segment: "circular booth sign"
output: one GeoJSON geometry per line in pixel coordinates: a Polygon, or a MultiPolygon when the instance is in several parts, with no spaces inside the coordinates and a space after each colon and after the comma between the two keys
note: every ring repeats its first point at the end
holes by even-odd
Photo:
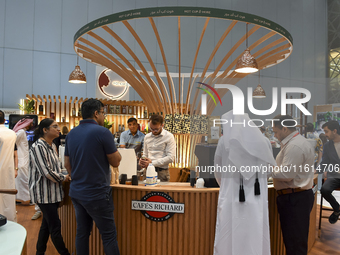
{"type": "Polygon", "coordinates": [[[127,92],[129,88],[129,84],[125,81],[118,81],[117,79],[118,75],[110,69],[105,69],[99,74],[97,82],[99,90],[104,96],[111,99],[112,100],[116,100],[122,98],[127,92]]]}
{"type": "Polygon", "coordinates": [[[184,213],[184,203],[177,203],[167,194],[163,192],[151,192],[142,197],[140,201],[136,200],[132,200],[132,210],[140,210],[143,215],[147,218],[154,221],[159,222],[164,221],[169,219],[176,213],[184,213]]]}

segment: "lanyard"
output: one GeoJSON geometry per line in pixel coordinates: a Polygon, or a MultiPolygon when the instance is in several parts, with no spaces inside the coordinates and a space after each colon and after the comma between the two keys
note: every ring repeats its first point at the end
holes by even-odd
{"type": "Polygon", "coordinates": [[[296,133],[293,137],[288,140],[281,148],[281,151],[290,141],[291,140],[298,135],[300,134],[298,133],[296,133]]]}

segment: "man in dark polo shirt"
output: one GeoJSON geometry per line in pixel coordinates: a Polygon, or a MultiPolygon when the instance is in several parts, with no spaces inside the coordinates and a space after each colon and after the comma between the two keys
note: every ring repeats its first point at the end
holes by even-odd
{"type": "Polygon", "coordinates": [[[71,130],[66,138],[65,155],[65,166],[70,175],[72,180],[70,186],[69,196],[71,197],[75,210],[77,223],[76,246],[77,254],[85,255],[89,253],[89,238],[94,220],[102,237],[104,250],[106,255],[114,254],[115,255],[119,254],[116,230],[113,213],[114,208],[113,204],[112,191],[110,185],[111,173],[109,164],[115,167],[119,166],[121,157],[115,146],[114,140],[113,136],[109,130],[103,127],[105,116],[103,108],[104,106],[99,100],[93,99],[89,99],[82,103],[81,109],[83,120],[80,121],[80,125],[71,130]]]}

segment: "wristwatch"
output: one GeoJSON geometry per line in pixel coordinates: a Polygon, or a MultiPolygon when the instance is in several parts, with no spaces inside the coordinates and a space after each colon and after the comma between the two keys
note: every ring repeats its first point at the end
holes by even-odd
{"type": "Polygon", "coordinates": [[[15,170],[18,170],[18,167],[16,167],[15,170]]]}

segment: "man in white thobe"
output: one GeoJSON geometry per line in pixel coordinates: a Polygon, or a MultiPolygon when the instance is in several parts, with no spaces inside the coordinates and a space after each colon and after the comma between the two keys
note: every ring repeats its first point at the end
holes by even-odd
{"type": "Polygon", "coordinates": [[[221,117],[229,122],[223,125],[223,136],[220,138],[215,155],[215,177],[220,186],[214,248],[214,255],[270,255],[270,239],[269,230],[267,173],[262,166],[276,165],[269,140],[261,134],[260,130],[255,125],[249,118],[247,114],[243,115],[233,115],[232,110],[221,117]],[[254,188],[257,178],[259,187],[256,195],[254,188]],[[244,197],[240,196],[241,185],[243,182],[244,197]],[[218,172],[219,166],[222,170],[218,172]]]}
{"type": "Polygon", "coordinates": [[[18,175],[15,180],[16,188],[18,191],[16,198],[16,200],[25,204],[30,204],[30,197],[28,183],[29,169],[29,148],[27,139],[26,130],[28,130],[32,127],[33,123],[33,119],[24,118],[19,120],[13,128],[13,130],[16,134],[17,138],[16,141],[18,157],[18,175]]]}
{"type": "MultiPolygon", "coordinates": [[[[0,111],[0,189],[15,189],[15,180],[14,157],[14,149],[16,138],[15,132],[5,127],[4,122],[4,112],[0,111]]],[[[17,222],[16,214],[15,195],[3,194],[0,193],[0,214],[4,215],[8,220],[17,222]]]]}

